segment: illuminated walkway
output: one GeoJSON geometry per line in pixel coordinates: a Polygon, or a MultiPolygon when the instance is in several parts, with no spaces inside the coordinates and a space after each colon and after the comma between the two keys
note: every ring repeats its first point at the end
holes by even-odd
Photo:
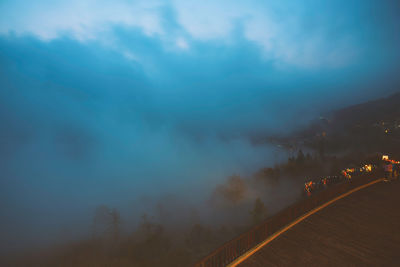
{"type": "Polygon", "coordinates": [[[277,238],[240,264],[241,267],[270,266],[400,266],[400,182],[394,182],[390,184],[380,183],[364,189],[336,202],[301,222],[277,238]]]}

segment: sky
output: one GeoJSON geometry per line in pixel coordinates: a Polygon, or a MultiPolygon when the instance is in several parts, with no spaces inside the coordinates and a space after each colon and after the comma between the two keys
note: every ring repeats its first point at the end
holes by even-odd
{"type": "Polygon", "coordinates": [[[270,145],[253,145],[250,137],[287,134],[327,111],[388,95],[399,90],[400,4],[394,0],[375,1],[371,0],[235,1],[201,1],[183,0],[169,1],[89,0],[49,1],[0,0],[0,212],[3,225],[0,235],[4,236],[1,248],[18,247],[22,244],[57,236],[59,229],[88,224],[96,205],[106,204],[129,213],[139,213],[146,208],[140,199],[160,197],[165,194],[180,194],[190,203],[202,197],[227,176],[236,173],[245,175],[263,166],[272,165],[285,158],[285,154],[270,145]],[[48,235],[37,234],[46,229],[48,235]]]}

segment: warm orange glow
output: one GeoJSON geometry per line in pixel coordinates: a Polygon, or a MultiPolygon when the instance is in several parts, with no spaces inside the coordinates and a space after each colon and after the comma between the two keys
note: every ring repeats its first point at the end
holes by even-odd
{"type": "Polygon", "coordinates": [[[372,166],[370,163],[369,165],[365,165],[364,167],[367,172],[371,172],[372,170],[372,166]]]}

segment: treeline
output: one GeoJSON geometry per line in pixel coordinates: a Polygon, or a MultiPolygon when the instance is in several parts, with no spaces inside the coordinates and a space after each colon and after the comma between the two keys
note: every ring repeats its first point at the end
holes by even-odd
{"type": "MultiPolygon", "coordinates": [[[[244,231],[249,224],[260,222],[266,215],[266,209],[261,200],[257,198],[254,202],[254,207],[247,211],[242,210],[247,218],[248,225],[239,225],[234,222],[228,222],[224,225],[220,224],[194,222],[187,225],[183,224],[177,229],[170,228],[162,223],[154,216],[143,214],[137,227],[131,231],[123,230],[124,219],[117,209],[102,205],[97,208],[93,215],[93,221],[90,227],[90,233],[88,238],[53,247],[46,250],[33,253],[15,255],[15,257],[0,259],[0,266],[58,266],[62,267],[79,266],[136,266],[140,267],[161,266],[190,266],[201,257],[215,249],[228,240],[236,236],[244,231]]],[[[235,196],[236,192],[225,192],[228,199],[234,197],[228,201],[238,201],[235,196]]],[[[228,180],[235,181],[242,178],[235,177],[228,180]]]]}
{"type": "MultiPolygon", "coordinates": [[[[304,181],[314,176],[335,175],[344,167],[364,161],[370,162],[377,159],[377,155],[371,155],[367,158],[361,154],[347,154],[341,157],[328,156],[317,153],[313,155],[299,150],[295,156],[289,157],[287,162],[271,167],[264,168],[247,177],[233,175],[227,178],[225,183],[218,185],[212,193],[207,203],[208,209],[212,210],[210,219],[183,223],[175,228],[168,227],[151,215],[143,214],[137,228],[131,231],[122,230],[123,218],[117,209],[108,207],[104,205],[98,207],[94,213],[89,238],[53,248],[43,253],[30,257],[21,257],[17,260],[7,261],[1,266],[138,266],[142,267],[159,266],[189,266],[224,243],[244,232],[252,226],[261,222],[279,210],[301,198],[304,181]]],[[[180,216],[178,210],[170,216],[180,216]]]]}

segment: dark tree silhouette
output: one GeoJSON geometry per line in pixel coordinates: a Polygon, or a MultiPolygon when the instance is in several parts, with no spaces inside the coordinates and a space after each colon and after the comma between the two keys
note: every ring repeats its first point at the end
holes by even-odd
{"type": "Polygon", "coordinates": [[[305,156],[301,149],[300,149],[297,156],[296,161],[298,164],[303,164],[305,161],[305,156]]]}
{"type": "Polygon", "coordinates": [[[266,218],[267,214],[267,210],[264,204],[260,199],[261,198],[257,198],[255,201],[253,209],[250,213],[252,218],[252,222],[253,224],[257,224],[261,222],[266,218]]]}

